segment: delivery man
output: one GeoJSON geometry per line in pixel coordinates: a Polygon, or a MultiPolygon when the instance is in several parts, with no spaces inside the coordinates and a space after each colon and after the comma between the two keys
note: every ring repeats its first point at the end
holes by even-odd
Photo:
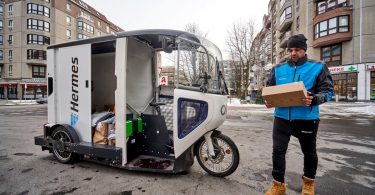
{"type": "MultiPolygon", "coordinates": [[[[327,66],[322,62],[311,60],[307,58],[306,53],[307,48],[306,39],[303,34],[291,36],[288,40],[287,47],[289,55],[289,59],[284,63],[279,64],[273,67],[270,74],[267,82],[267,86],[279,85],[293,82],[302,81],[308,91],[309,97],[302,100],[305,105],[301,106],[285,107],[276,107],[274,114],[273,135],[272,133],[273,145],[273,151],[272,155],[273,167],[272,175],[274,180],[272,187],[266,193],[266,195],[283,195],[286,191],[286,187],[284,178],[285,172],[285,156],[287,151],[289,140],[292,135],[298,138],[304,157],[304,173],[302,177],[303,182],[302,189],[302,194],[306,195],[315,194],[315,177],[317,168],[318,160],[316,148],[316,140],[319,122],[319,105],[330,100],[333,95],[333,81],[327,66]]],[[[272,102],[265,102],[267,108],[273,108],[272,102]]]]}

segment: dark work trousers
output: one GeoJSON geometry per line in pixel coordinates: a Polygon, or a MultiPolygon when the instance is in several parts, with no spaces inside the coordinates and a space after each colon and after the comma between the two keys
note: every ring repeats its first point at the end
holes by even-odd
{"type": "Polygon", "coordinates": [[[291,135],[295,136],[299,140],[302,151],[304,155],[304,176],[314,179],[317,170],[318,158],[316,150],[316,139],[319,123],[319,119],[315,120],[293,120],[291,121],[275,117],[274,121],[273,130],[273,152],[272,156],[273,164],[273,168],[272,175],[275,180],[284,183],[285,168],[286,164],[285,156],[287,151],[289,141],[291,135]]]}

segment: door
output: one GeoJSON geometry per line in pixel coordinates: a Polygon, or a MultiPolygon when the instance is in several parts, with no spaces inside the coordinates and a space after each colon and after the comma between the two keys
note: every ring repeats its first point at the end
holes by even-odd
{"type": "Polygon", "coordinates": [[[180,89],[175,89],[174,92],[173,130],[174,150],[176,159],[179,156],[191,146],[207,132],[217,128],[224,122],[225,114],[222,110],[222,107],[226,108],[226,102],[227,100],[225,96],[180,89]]]}
{"type": "Polygon", "coordinates": [[[55,77],[56,84],[54,90],[54,95],[57,106],[57,119],[56,123],[61,124],[68,124],[75,129],[81,141],[87,142],[91,142],[91,64],[91,44],[83,45],[62,48],[58,49],[56,57],[57,63],[55,68],[56,72],[55,77]]]}

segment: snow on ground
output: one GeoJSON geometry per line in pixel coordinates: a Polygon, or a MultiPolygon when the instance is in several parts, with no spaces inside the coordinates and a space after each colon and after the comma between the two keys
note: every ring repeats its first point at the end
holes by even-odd
{"type": "MultiPolygon", "coordinates": [[[[375,103],[373,102],[330,102],[324,104],[320,106],[320,113],[323,115],[334,115],[341,116],[362,115],[375,116],[375,103]]],[[[232,99],[228,99],[228,106],[233,107],[256,108],[256,110],[252,110],[252,112],[260,111],[263,112],[273,112],[273,109],[268,109],[262,104],[253,104],[241,102],[240,99],[236,98],[230,98],[232,99]]]]}
{"type": "Polygon", "coordinates": [[[375,106],[367,106],[363,107],[356,107],[348,108],[345,110],[352,112],[359,113],[363,113],[367,115],[375,115],[375,106]]]}
{"type": "Polygon", "coordinates": [[[236,98],[228,98],[228,105],[232,106],[237,105],[241,105],[240,99],[236,98]]]}
{"type": "Polygon", "coordinates": [[[375,103],[373,102],[337,102],[339,103],[334,102],[330,102],[330,103],[323,104],[320,108],[322,114],[333,114],[341,116],[356,115],[362,115],[375,116],[375,103]]]}
{"type": "Polygon", "coordinates": [[[37,100],[12,100],[4,101],[4,100],[0,103],[3,105],[8,105],[6,106],[15,105],[28,105],[37,104],[36,101],[37,100]]]}

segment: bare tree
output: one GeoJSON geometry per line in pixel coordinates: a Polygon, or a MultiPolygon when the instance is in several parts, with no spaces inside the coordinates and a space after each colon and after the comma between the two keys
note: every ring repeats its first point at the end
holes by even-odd
{"type": "MultiPolygon", "coordinates": [[[[185,47],[180,51],[179,60],[179,80],[180,84],[184,85],[188,85],[199,86],[202,78],[201,77],[203,72],[209,72],[210,70],[209,68],[214,66],[208,66],[208,62],[207,55],[202,47],[197,48],[197,46],[190,43],[185,42],[182,47],[185,47]]],[[[195,34],[201,37],[207,37],[207,33],[203,32],[196,23],[189,23],[185,25],[185,31],[195,34]]],[[[176,53],[171,54],[165,54],[164,57],[166,61],[167,59],[170,63],[175,64],[177,63],[176,53]]]]}
{"type": "Polygon", "coordinates": [[[249,86],[249,74],[250,66],[252,63],[254,56],[251,52],[251,46],[254,39],[255,25],[253,20],[249,20],[246,24],[241,23],[233,24],[229,31],[228,30],[227,44],[229,51],[231,59],[230,59],[232,67],[235,71],[235,88],[238,98],[245,99],[247,93],[247,89],[249,86]]]}
{"type": "Polygon", "coordinates": [[[189,23],[185,25],[184,29],[187,33],[188,32],[198,35],[202,37],[207,37],[208,33],[207,32],[203,32],[200,28],[198,24],[194,23],[189,23]]]}

